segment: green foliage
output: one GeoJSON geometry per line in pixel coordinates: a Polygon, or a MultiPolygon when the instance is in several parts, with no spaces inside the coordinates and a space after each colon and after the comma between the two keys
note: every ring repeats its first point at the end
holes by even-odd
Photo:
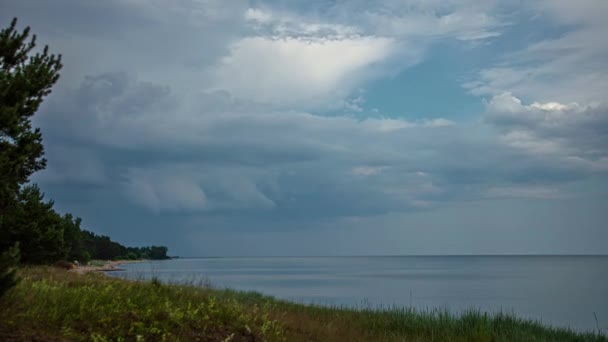
{"type": "Polygon", "coordinates": [[[281,325],[269,318],[267,313],[252,310],[232,298],[223,297],[210,290],[203,290],[191,287],[119,280],[96,274],[81,275],[50,268],[35,268],[24,271],[23,279],[0,303],[3,309],[0,313],[0,340],[38,340],[44,336],[45,340],[96,341],[197,341],[282,341],[281,325]]]}
{"type": "Polygon", "coordinates": [[[49,55],[47,46],[40,52],[33,54],[32,50],[36,47],[36,36],[29,38],[29,27],[20,32],[16,31],[16,18],[9,27],[0,31],[0,185],[0,208],[4,207],[10,199],[19,190],[19,186],[27,182],[31,174],[44,168],[46,162],[42,157],[44,152],[41,133],[38,128],[32,129],[30,119],[38,109],[44,98],[51,92],[51,88],[59,78],[59,71],[62,67],[61,56],[49,55]]]}
{"type": "Polygon", "coordinates": [[[95,259],[110,260],[126,260],[149,259],[154,259],[158,260],[163,259],[168,259],[167,253],[168,249],[164,246],[132,247],[127,247],[121,244],[111,240],[108,236],[100,235],[84,230],[81,233],[83,249],[88,252],[91,258],[95,259]]]}
{"type": "Polygon", "coordinates": [[[82,220],[78,217],[74,218],[71,214],[67,213],[62,218],[63,234],[63,238],[65,246],[65,255],[68,260],[77,260],[84,263],[88,262],[91,258],[90,252],[85,247],[83,239],[84,233],[81,228],[81,224],[82,220]]]}
{"type": "Polygon", "coordinates": [[[17,265],[19,261],[19,248],[18,244],[16,244],[10,248],[0,255],[0,298],[7,291],[12,287],[17,284],[17,279],[16,275],[17,265]]]}
{"type": "Polygon", "coordinates": [[[30,264],[38,264],[51,263],[64,258],[65,254],[64,240],[63,237],[64,231],[63,222],[61,216],[54,211],[52,201],[44,202],[44,195],[36,185],[31,185],[23,188],[18,194],[15,208],[10,216],[5,216],[5,224],[2,234],[4,244],[9,243],[19,242],[21,253],[21,261],[30,264]]]}
{"type": "Polygon", "coordinates": [[[111,240],[108,236],[98,235],[88,231],[82,231],[83,241],[85,248],[90,254],[92,259],[112,260],[122,255],[126,255],[126,247],[118,243],[111,240]]]}
{"type": "MultiPolygon", "coordinates": [[[[18,229],[14,225],[23,208],[18,202],[20,187],[28,181],[31,174],[44,168],[42,136],[38,128],[32,129],[30,118],[36,112],[44,97],[50,93],[52,85],[59,79],[58,71],[62,68],[60,56],[50,55],[46,46],[42,52],[32,53],[36,45],[36,36],[29,38],[29,27],[20,32],[16,31],[16,18],[9,27],[0,31],[0,254],[10,259],[12,252],[11,248],[18,240],[8,238],[18,229]]],[[[10,267],[3,263],[0,267],[0,275],[10,275],[10,267]]],[[[5,287],[13,282],[7,281],[5,287]]],[[[27,244],[20,246],[27,249],[27,244]]]]}
{"type": "Polygon", "coordinates": [[[147,259],[156,260],[169,259],[167,254],[168,250],[166,246],[149,246],[145,247],[127,247],[127,255],[119,257],[122,259],[127,259],[131,260],[136,259],[147,259]]]}

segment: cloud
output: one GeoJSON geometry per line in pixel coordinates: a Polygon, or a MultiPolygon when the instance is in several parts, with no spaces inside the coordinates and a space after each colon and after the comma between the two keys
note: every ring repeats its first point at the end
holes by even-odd
{"type": "Polygon", "coordinates": [[[67,181],[73,184],[90,185],[102,185],[107,183],[109,179],[106,173],[106,167],[95,151],[88,148],[66,145],[68,144],[54,144],[45,148],[45,158],[50,161],[46,169],[33,175],[33,182],[43,182],[49,184],[63,184],[67,181]]]}
{"type": "Polygon", "coordinates": [[[249,8],[245,13],[245,19],[252,27],[254,33],[258,36],[264,36],[274,38],[322,38],[335,39],[353,37],[359,36],[365,33],[354,25],[334,23],[329,20],[325,22],[318,19],[314,19],[299,15],[292,12],[284,11],[275,11],[257,8],[249,8]]]}
{"type": "MultiPolygon", "coordinates": [[[[499,129],[505,140],[511,132],[524,129],[536,139],[550,139],[550,131],[540,134],[542,128],[572,127],[572,118],[560,123],[565,110],[584,117],[590,113],[575,105],[547,104],[523,105],[519,100],[507,94],[489,101],[485,124],[458,124],[442,118],[413,121],[380,117],[360,119],[342,116],[326,116],[276,109],[271,106],[241,101],[224,92],[202,93],[198,97],[176,94],[169,87],[144,81],[124,73],[108,73],[85,78],[78,87],[49,102],[40,118],[45,130],[45,138],[60,146],[75,141],[98,160],[99,170],[86,173],[102,175],[106,186],[119,189],[126,199],[153,212],[182,212],[201,215],[225,215],[306,220],[357,215],[364,216],[429,209],[451,201],[484,197],[488,183],[514,186],[518,184],[555,183],[579,179],[590,170],[589,163],[600,163],[582,155],[574,160],[572,155],[549,154],[539,160],[532,151],[513,144],[502,144],[486,132],[488,124],[499,129]]],[[[596,127],[595,121],[580,119],[577,127],[596,127]]],[[[72,183],[72,178],[55,178],[56,183],[72,183]]],[[[49,167],[54,170],[60,163],[51,159],[49,167]]]]}
{"type": "Polygon", "coordinates": [[[275,5],[261,2],[257,7],[248,9],[244,17],[253,24],[258,31],[279,36],[289,36],[305,34],[339,36],[370,34],[407,40],[425,37],[429,39],[453,38],[464,41],[483,40],[499,36],[501,30],[506,24],[500,20],[498,3],[493,1],[429,1],[408,0],[404,1],[354,1],[329,3],[323,6],[312,6],[310,11],[305,8],[275,5]]]}
{"type": "MultiPolygon", "coordinates": [[[[224,92],[207,93],[195,98],[174,94],[169,87],[143,81],[123,73],[109,73],[85,77],[78,87],[49,102],[40,118],[47,139],[58,145],[76,141],[99,160],[100,170],[109,184],[122,184],[127,198],[153,211],[193,211],[208,212],[233,210],[249,212],[255,209],[301,214],[340,194],[345,196],[336,212],[326,212],[331,208],[323,205],[324,215],[341,215],[353,212],[375,213],[409,208],[418,194],[427,195],[402,179],[397,170],[374,183],[366,184],[356,180],[357,174],[365,174],[382,163],[408,169],[412,159],[403,147],[420,149],[422,145],[414,143],[433,130],[449,130],[454,126],[446,119],[425,120],[418,122],[384,118],[368,118],[363,120],[347,117],[328,117],[309,113],[277,110],[267,106],[243,103],[224,92]],[[387,187],[401,186],[412,191],[406,195],[386,192],[387,187]],[[366,169],[360,169],[361,165],[373,165],[366,169]]],[[[57,161],[50,161],[50,168],[58,167],[57,161]]],[[[72,182],[69,177],[55,181],[72,182]]]]}
{"type": "Polygon", "coordinates": [[[346,96],[362,78],[370,77],[368,68],[382,61],[392,53],[394,41],[388,38],[365,36],[363,37],[335,38],[280,38],[276,39],[261,37],[245,38],[235,43],[230,49],[231,53],[220,62],[216,72],[216,81],[213,88],[226,90],[237,97],[286,106],[293,105],[304,108],[335,101],[346,96]]]}
{"type": "MultiPolygon", "coordinates": [[[[604,6],[592,2],[540,1],[517,8],[499,1],[405,0],[321,2],[185,0],[176,2],[111,0],[93,4],[64,0],[52,2],[27,0],[11,3],[1,17],[14,13],[56,51],[64,54],[65,64],[61,81],[34,120],[42,128],[49,160],[48,170],[37,178],[62,207],[81,215],[98,231],[129,237],[138,245],[142,238],[157,237],[156,243],[174,239],[176,246],[188,244],[237,251],[229,232],[246,232],[252,237],[263,231],[282,232],[286,239],[332,228],[341,239],[355,225],[369,225],[366,237],[382,235],[385,220],[413,247],[418,243],[406,226],[415,226],[437,252],[454,240],[449,231],[472,237],[492,226],[490,218],[513,209],[534,211],[526,204],[535,203],[551,221],[554,203],[570,200],[572,192],[580,195],[579,212],[595,214],[588,222],[604,221],[600,209],[586,210],[605,196],[605,174],[608,170],[606,108],[603,97],[606,87],[604,6]],[[446,107],[445,118],[424,113],[424,102],[450,102],[453,94],[442,84],[420,97],[420,116],[406,118],[407,108],[388,113],[367,108],[379,105],[364,97],[380,84],[399,87],[413,81],[394,76],[420,62],[415,75],[447,71],[446,79],[467,73],[469,62],[457,59],[471,57],[480,71],[466,87],[486,100],[485,112],[459,113],[465,110],[446,107]],[[512,50],[514,35],[537,23],[532,43],[512,50]],[[435,56],[448,54],[456,59],[444,64],[435,56]],[[481,202],[488,220],[478,222],[481,202]],[[216,240],[200,232],[218,231],[216,240]],[[166,235],[167,226],[180,233],[166,235]]],[[[511,225],[530,226],[526,218],[500,221],[504,236],[512,236],[511,225]]],[[[373,101],[393,101],[389,94],[373,101]]]]}
{"type": "Polygon", "coordinates": [[[425,52],[434,42],[443,39],[455,39],[467,41],[483,40],[499,36],[499,21],[479,8],[465,9],[453,4],[441,7],[442,14],[433,14],[430,8],[418,2],[396,4],[389,2],[367,3],[357,2],[355,6],[344,3],[334,5],[327,9],[327,14],[296,13],[291,10],[262,5],[258,8],[248,8],[244,17],[251,30],[249,35],[231,44],[228,55],[224,56],[215,68],[212,89],[226,90],[237,97],[284,106],[295,106],[302,109],[337,107],[355,89],[364,82],[396,73],[420,61],[425,52]],[[349,21],[342,16],[345,12],[349,12],[349,21]]]}
{"type": "Polygon", "coordinates": [[[498,128],[502,134],[501,139],[508,145],[521,150],[532,155],[551,156],[562,159],[565,164],[576,164],[594,171],[604,170],[608,154],[608,107],[601,105],[583,105],[576,103],[561,104],[556,102],[542,103],[536,102],[528,105],[523,104],[521,100],[509,93],[505,93],[493,97],[488,103],[485,121],[498,128]]]}
{"type": "Polygon", "coordinates": [[[537,1],[526,4],[523,10],[530,12],[523,22],[534,27],[544,27],[547,32],[556,31],[560,34],[543,35],[521,49],[506,53],[496,65],[482,69],[476,79],[464,85],[474,94],[491,96],[505,92],[511,92],[517,96],[532,101],[546,102],[557,101],[564,103],[574,102],[589,103],[603,101],[608,90],[608,43],[605,38],[608,33],[608,24],[604,19],[608,14],[608,7],[605,3],[596,1],[585,1],[577,2],[559,1],[537,1]]]}
{"type": "Polygon", "coordinates": [[[158,173],[151,170],[133,169],[128,170],[125,176],[127,179],[124,185],[124,190],[129,197],[139,204],[155,212],[166,211],[201,211],[206,209],[207,205],[207,197],[203,189],[194,181],[178,174],[158,173]]]}
{"type": "Polygon", "coordinates": [[[336,108],[356,89],[368,81],[387,75],[394,75],[406,68],[420,62],[428,49],[436,42],[444,39],[485,40],[498,35],[501,25],[494,13],[495,5],[481,5],[478,1],[439,3],[376,1],[359,1],[330,4],[323,10],[308,11],[309,5],[284,6],[279,3],[259,2],[253,6],[245,1],[205,1],[187,0],[166,4],[156,1],[107,1],[102,4],[86,5],[77,1],[61,0],[51,4],[28,0],[11,5],[10,11],[33,23],[42,40],[50,44],[54,51],[62,53],[66,65],[71,66],[64,70],[58,87],[79,82],[83,76],[125,69],[147,80],[166,85],[177,92],[195,94],[201,91],[226,90],[236,97],[252,101],[265,102],[287,108],[302,110],[336,108]],[[64,17],[68,9],[73,15],[64,17]]]}
{"type": "Polygon", "coordinates": [[[383,166],[376,166],[378,167],[370,166],[358,166],[352,169],[352,173],[357,176],[369,176],[378,174],[382,172],[382,171],[387,168],[383,166]]]}
{"type": "Polygon", "coordinates": [[[384,11],[373,11],[366,12],[364,17],[369,25],[382,34],[419,40],[423,38],[431,39],[452,38],[462,41],[481,41],[500,36],[500,30],[505,24],[500,21],[488,11],[479,11],[480,9],[471,8],[467,9],[465,5],[459,6],[448,6],[443,9],[444,13],[438,15],[436,7],[432,5],[428,7],[419,2],[416,6],[402,6],[408,10],[384,11]]]}
{"type": "Polygon", "coordinates": [[[560,194],[558,190],[554,188],[534,186],[528,187],[517,186],[515,187],[495,187],[488,189],[487,194],[488,198],[517,198],[540,199],[550,199],[561,198],[560,194]]]}
{"type": "Polygon", "coordinates": [[[208,77],[206,68],[227,53],[232,40],[241,38],[246,22],[242,14],[249,8],[246,1],[238,0],[227,2],[219,0],[186,0],[167,3],[155,0],[133,1],[111,0],[93,4],[72,0],[59,0],[51,2],[32,0],[25,0],[6,4],[0,16],[3,22],[9,22],[13,16],[19,17],[19,25],[29,25],[38,36],[38,41],[50,45],[51,52],[62,54],[64,65],[60,80],[54,89],[80,82],[85,75],[108,73],[108,71],[127,70],[147,79],[162,83],[181,91],[189,91],[204,88],[208,77]]]}

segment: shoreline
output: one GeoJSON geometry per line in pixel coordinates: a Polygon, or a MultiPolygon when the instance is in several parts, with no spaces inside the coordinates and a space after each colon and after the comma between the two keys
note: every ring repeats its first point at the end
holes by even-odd
{"type": "Polygon", "coordinates": [[[88,265],[78,266],[74,268],[67,271],[80,274],[84,274],[92,272],[103,272],[120,271],[124,269],[119,268],[120,265],[130,263],[136,263],[148,261],[144,259],[142,260],[122,260],[108,261],[102,265],[88,265]]]}
{"type": "MultiPolygon", "coordinates": [[[[83,276],[55,267],[38,266],[19,269],[21,281],[3,297],[3,308],[0,312],[0,340],[14,341],[51,340],[89,340],[94,336],[108,340],[144,340],[262,341],[332,341],[341,342],[388,341],[499,341],[583,341],[608,342],[608,338],[598,326],[597,331],[576,331],[505,313],[495,313],[472,310],[458,316],[442,310],[419,311],[405,307],[395,307],[382,310],[359,310],[355,308],[327,307],[294,303],[258,293],[153,282],[131,281],[92,274],[83,276]]],[[[125,261],[98,262],[99,266],[82,266],[80,272],[90,272],[116,268],[125,261]]]]}

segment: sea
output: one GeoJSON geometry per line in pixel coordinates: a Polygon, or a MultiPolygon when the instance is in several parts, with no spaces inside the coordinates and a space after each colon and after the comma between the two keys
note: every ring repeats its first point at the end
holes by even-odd
{"type": "Polygon", "coordinates": [[[199,284],[210,284],[214,287],[253,291],[296,302],[319,305],[367,308],[411,307],[421,310],[446,309],[455,314],[471,309],[489,312],[504,312],[539,321],[548,325],[571,328],[578,331],[599,331],[608,335],[608,256],[357,256],[353,257],[285,257],[183,258],[120,265],[123,270],[107,273],[112,276],[130,279],[150,279],[154,277],[165,282],[199,284]]]}

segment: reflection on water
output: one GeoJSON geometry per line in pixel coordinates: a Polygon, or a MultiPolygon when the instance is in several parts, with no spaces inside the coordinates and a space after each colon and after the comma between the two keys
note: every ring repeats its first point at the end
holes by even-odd
{"type": "Polygon", "coordinates": [[[597,314],[601,329],[608,331],[608,256],[437,256],[433,257],[300,257],[278,258],[211,258],[167,260],[123,265],[124,271],[112,272],[113,276],[132,278],[146,278],[157,277],[161,280],[175,282],[199,282],[208,279],[215,287],[227,287],[240,290],[254,290],[280,298],[301,302],[328,305],[367,306],[411,305],[419,309],[446,308],[453,312],[473,308],[489,311],[513,312],[522,317],[537,319],[550,324],[584,330],[597,329],[593,313],[597,314]]]}

